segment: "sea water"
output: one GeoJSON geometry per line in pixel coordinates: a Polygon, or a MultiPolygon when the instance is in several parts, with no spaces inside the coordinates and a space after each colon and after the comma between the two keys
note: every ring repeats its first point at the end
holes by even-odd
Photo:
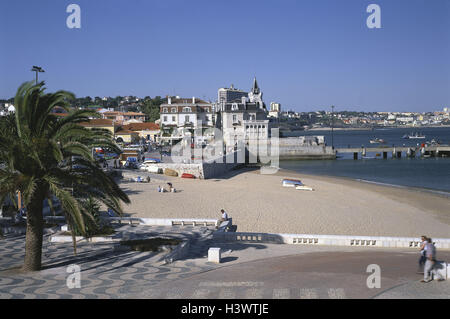
{"type": "MultiPolygon", "coordinates": [[[[353,154],[343,154],[338,160],[280,161],[280,167],[307,174],[345,177],[368,182],[424,189],[438,192],[450,197],[450,158],[421,158],[418,154],[417,158],[407,158],[404,153],[401,159],[392,159],[390,153],[387,160],[373,154],[367,153],[367,157],[375,157],[375,159],[363,159],[353,160],[353,154]]],[[[444,144],[450,144],[450,128],[438,128],[402,129],[377,129],[369,131],[334,131],[333,136],[334,147],[372,147],[379,146],[379,144],[370,144],[370,140],[376,138],[384,139],[387,143],[380,145],[393,146],[416,146],[433,139],[444,144]],[[427,137],[423,140],[409,140],[401,138],[406,134],[414,132],[418,131],[427,137]]],[[[307,135],[324,135],[327,145],[331,145],[331,131],[307,131],[294,134],[298,136],[307,135]]]]}

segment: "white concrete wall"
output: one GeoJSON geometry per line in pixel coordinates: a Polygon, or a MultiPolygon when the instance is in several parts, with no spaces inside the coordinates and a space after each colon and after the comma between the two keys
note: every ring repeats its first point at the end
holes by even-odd
{"type": "MultiPolygon", "coordinates": [[[[179,163],[156,163],[152,165],[162,169],[163,170],[167,168],[177,171],[180,177],[184,173],[191,174],[199,178],[200,176],[205,179],[215,178],[220,176],[230,171],[245,161],[245,157],[241,151],[233,153],[230,153],[225,156],[219,157],[215,159],[209,160],[208,162],[198,163],[185,164],[179,163]]],[[[139,175],[139,173],[135,174],[133,171],[133,175],[139,175]]]]}
{"type": "Polygon", "coordinates": [[[191,219],[185,218],[187,219],[153,218],[148,218],[126,217],[107,217],[106,220],[119,222],[124,224],[133,223],[138,223],[142,225],[153,226],[171,226],[178,225],[185,226],[183,225],[200,226],[217,226],[218,220],[214,219],[191,219]]]}
{"type": "MultiPolygon", "coordinates": [[[[313,245],[348,246],[359,247],[372,247],[395,248],[411,248],[418,249],[420,242],[420,238],[398,237],[351,236],[327,235],[293,234],[279,234],[257,233],[244,233],[238,232],[234,233],[230,232],[214,232],[214,238],[218,240],[232,241],[260,242],[286,244],[313,245]]],[[[439,238],[435,238],[434,241],[437,249],[450,249],[450,239],[439,238]]]]}

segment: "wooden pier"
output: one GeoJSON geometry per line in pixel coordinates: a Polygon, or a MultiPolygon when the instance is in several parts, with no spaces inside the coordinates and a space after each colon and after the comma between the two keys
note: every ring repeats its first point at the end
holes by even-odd
{"type": "Polygon", "coordinates": [[[450,145],[445,145],[441,146],[429,146],[425,147],[403,146],[395,147],[397,146],[387,147],[380,146],[376,147],[370,147],[348,148],[335,148],[337,154],[344,153],[353,153],[353,157],[355,160],[359,158],[359,154],[363,158],[369,153],[382,154],[382,158],[386,159],[388,158],[388,154],[392,154],[392,158],[401,158],[403,154],[407,157],[415,157],[419,154],[420,156],[429,157],[450,157],[450,145]]]}

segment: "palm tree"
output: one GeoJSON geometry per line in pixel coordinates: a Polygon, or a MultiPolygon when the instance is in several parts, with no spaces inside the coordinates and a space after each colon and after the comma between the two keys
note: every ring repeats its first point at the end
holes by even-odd
{"type": "Polygon", "coordinates": [[[23,271],[36,271],[41,269],[41,262],[43,235],[43,202],[55,197],[60,201],[68,225],[85,234],[85,222],[87,218],[93,219],[82,203],[90,196],[117,212],[122,213],[121,202],[130,203],[129,198],[119,187],[113,178],[104,173],[94,160],[91,149],[95,147],[103,147],[115,152],[120,152],[109,131],[101,129],[88,129],[79,124],[99,115],[92,111],[82,110],[69,111],[68,101],[74,99],[74,95],[65,91],[60,91],[50,94],[45,93],[44,82],[34,85],[31,81],[19,86],[14,102],[16,109],[15,115],[6,117],[0,120],[0,204],[7,196],[14,198],[17,191],[21,192],[24,206],[26,210],[27,224],[23,271]],[[55,116],[51,111],[57,106],[64,108],[70,114],[63,118],[55,116]]]}

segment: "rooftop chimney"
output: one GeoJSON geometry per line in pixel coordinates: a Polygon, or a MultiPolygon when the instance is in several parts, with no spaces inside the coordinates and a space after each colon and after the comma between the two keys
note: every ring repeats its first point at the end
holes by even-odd
{"type": "Polygon", "coordinates": [[[168,96],[168,104],[170,105],[172,101],[170,96],[168,96]]]}
{"type": "Polygon", "coordinates": [[[192,104],[195,104],[196,103],[195,98],[194,96],[192,99],[192,104]]]}

